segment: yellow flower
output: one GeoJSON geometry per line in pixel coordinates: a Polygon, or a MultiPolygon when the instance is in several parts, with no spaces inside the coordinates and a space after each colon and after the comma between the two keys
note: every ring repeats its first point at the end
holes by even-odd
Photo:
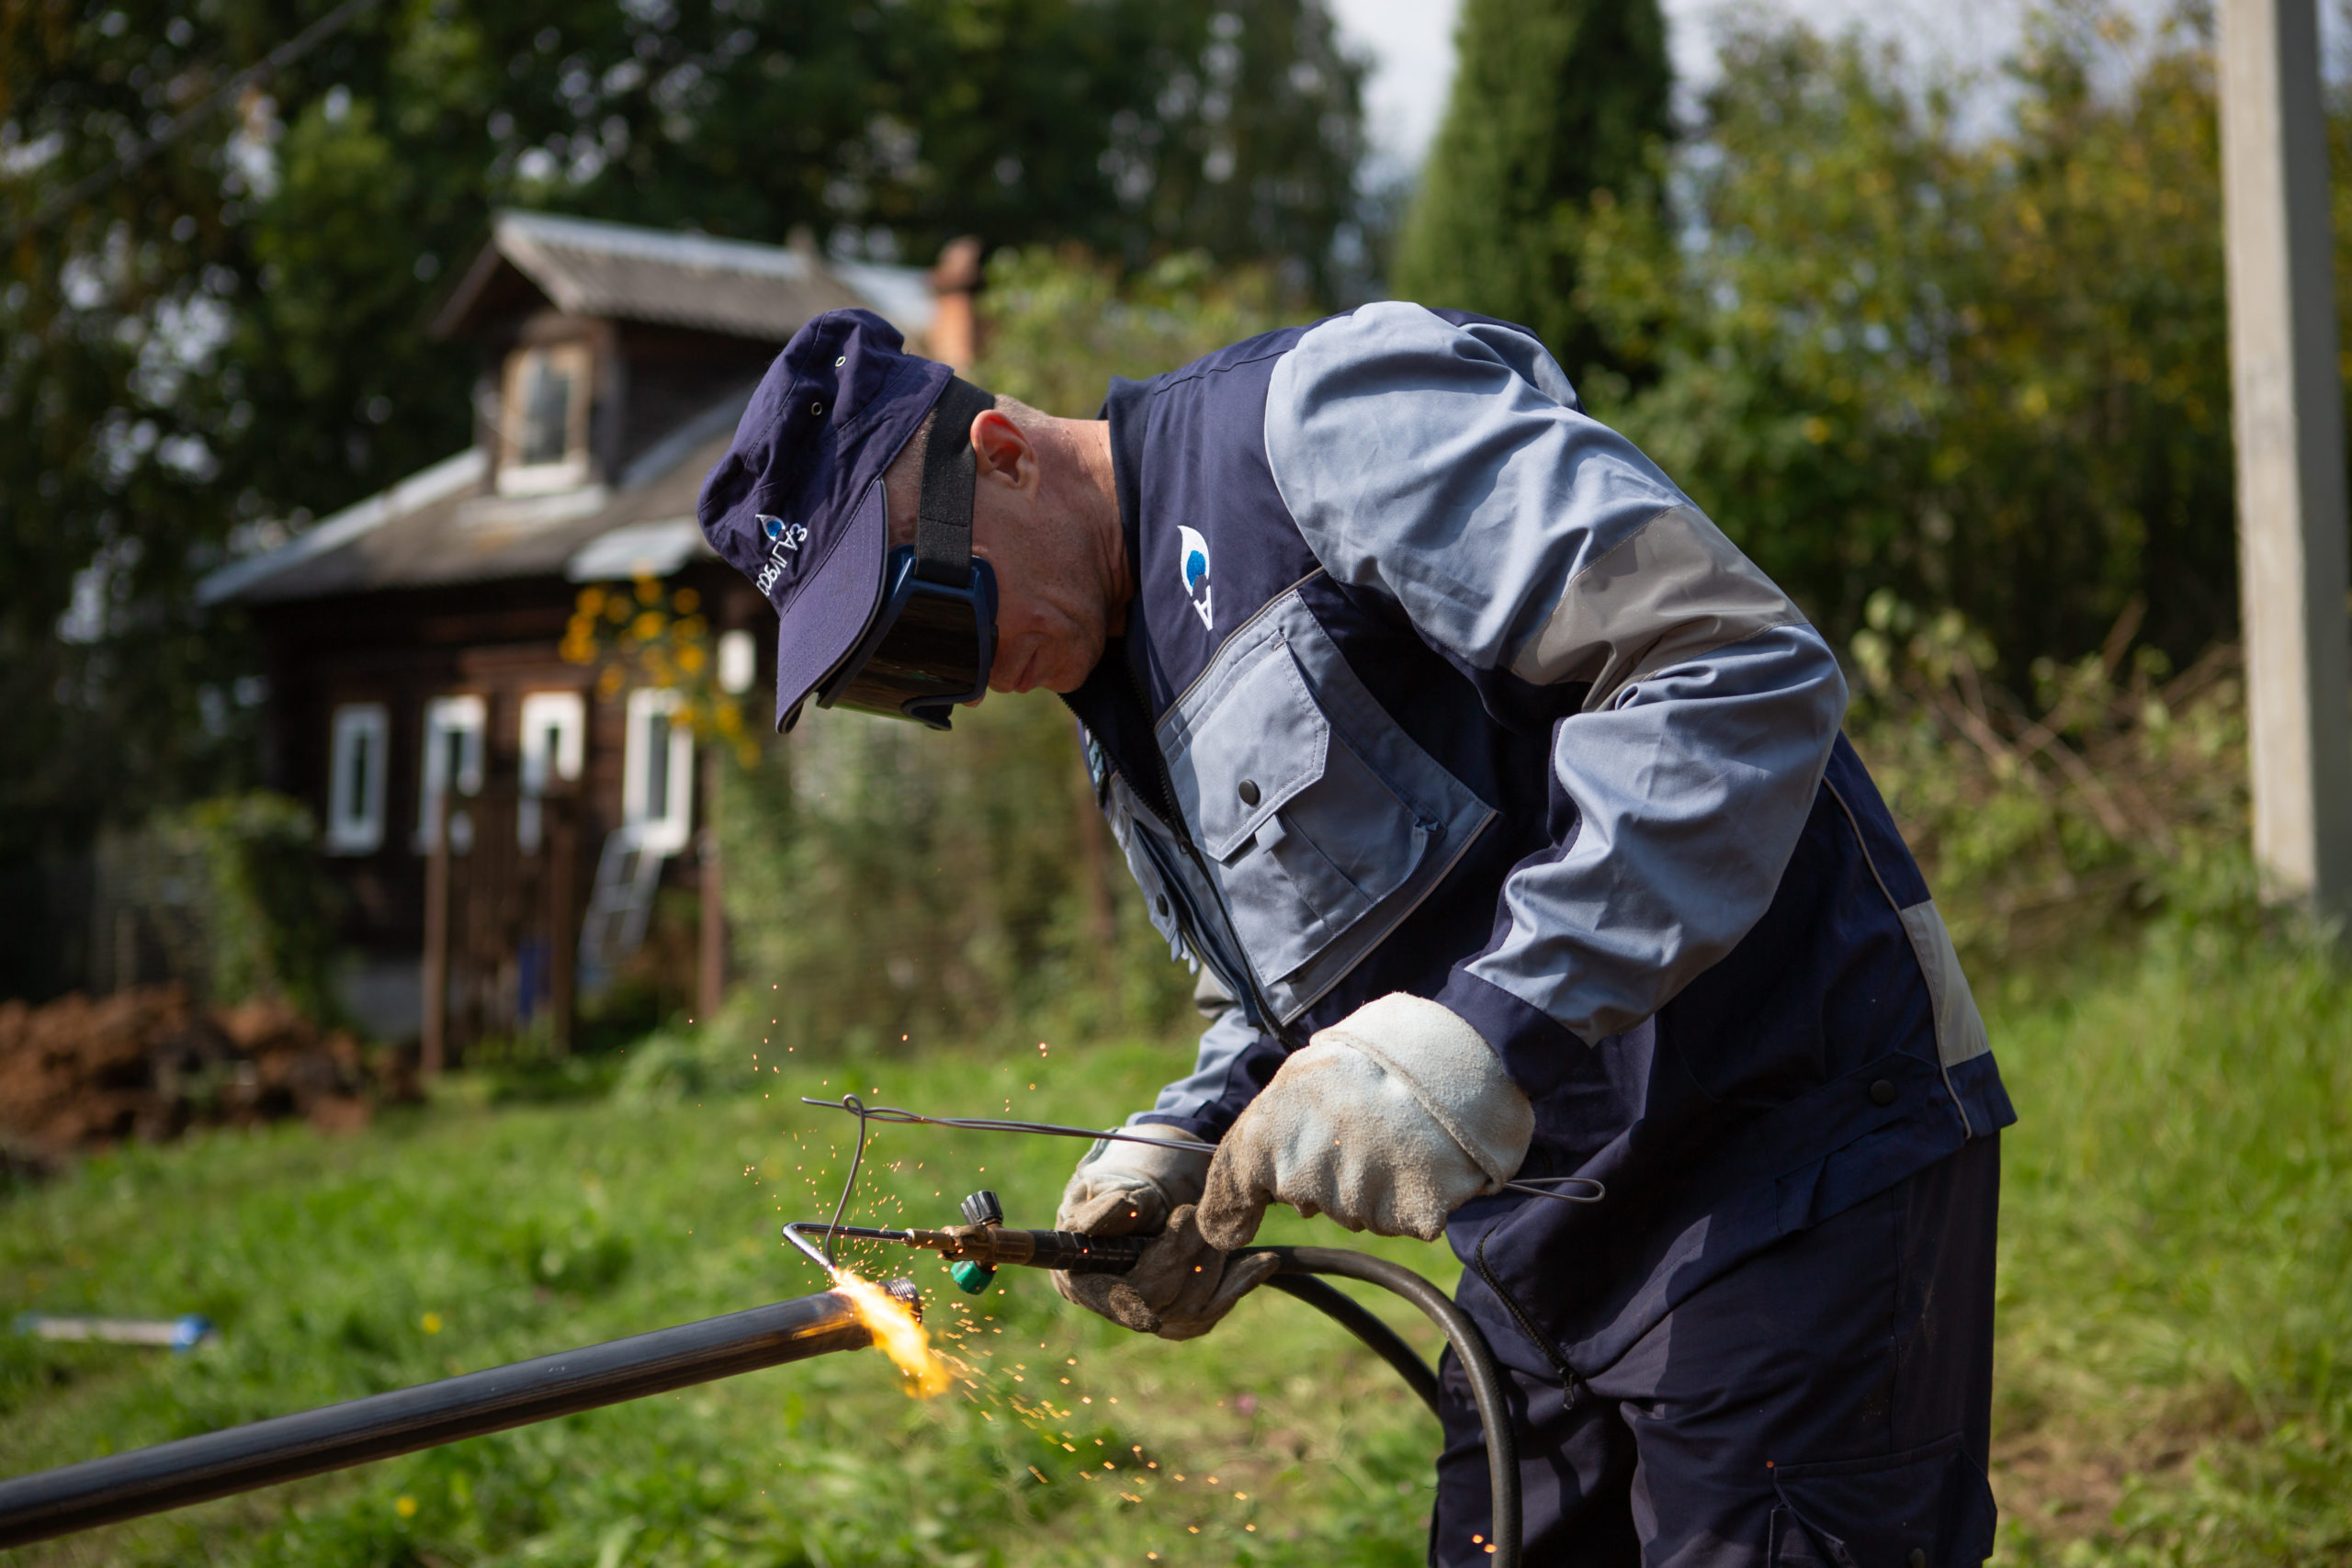
{"type": "Polygon", "coordinates": [[[657,580],[650,576],[635,579],[634,585],[636,598],[640,604],[650,605],[656,603],[660,597],[660,585],[657,580]]]}
{"type": "Polygon", "coordinates": [[[650,641],[660,637],[665,623],[662,616],[657,612],[649,610],[639,613],[631,624],[629,636],[640,641],[650,641]]]}
{"type": "Polygon", "coordinates": [[[691,588],[682,588],[673,597],[673,608],[680,615],[692,615],[699,606],[699,594],[691,588]]]}
{"type": "Polygon", "coordinates": [[[437,1335],[443,1327],[443,1320],[438,1313],[428,1311],[423,1314],[420,1320],[420,1325],[427,1335],[437,1335]]]}
{"type": "Polygon", "coordinates": [[[688,674],[698,673],[704,666],[705,657],[701,647],[690,643],[679,649],[676,656],[679,667],[688,674]]]}
{"type": "Polygon", "coordinates": [[[702,640],[707,637],[708,627],[706,620],[698,615],[686,615],[677,623],[678,633],[681,637],[697,641],[702,640]]]}
{"type": "Polygon", "coordinates": [[[395,1511],[401,1519],[413,1518],[418,1511],[418,1504],[413,1495],[401,1495],[395,1501],[395,1511]]]}
{"type": "Polygon", "coordinates": [[[605,617],[616,625],[626,623],[628,619],[631,612],[628,603],[625,598],[616,595],[606,602],[605,611],[605,617]]]}
{"type": "Polygon", "coordinates": [[[582,616],[592,618],[603,611],[607,595],[602,586],[592,586],[581,590],[576,602],[578,613],[582,616]]]}

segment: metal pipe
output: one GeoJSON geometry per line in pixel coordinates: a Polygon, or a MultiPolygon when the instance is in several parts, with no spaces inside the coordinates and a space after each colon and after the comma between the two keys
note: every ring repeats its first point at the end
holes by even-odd
{"type": "Polygon", "coordinates": [[[0,1550],[83,1529],[822,1354],[867,1347],[871,1337],[845,1297],[829,1292],[0,1482],[0,1550]]]}

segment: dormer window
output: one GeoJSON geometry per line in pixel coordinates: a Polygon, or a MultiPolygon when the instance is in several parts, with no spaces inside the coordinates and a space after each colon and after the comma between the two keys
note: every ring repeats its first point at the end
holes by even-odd
{"type": "Polygon", "coordinates": [[[530,494],[573,489],[589,479],[588,442],[592,356],[588,344],[575,342],[526,346],[509,356],[501,419],[502,448],[497,489],[503,494],[530,494]]]}

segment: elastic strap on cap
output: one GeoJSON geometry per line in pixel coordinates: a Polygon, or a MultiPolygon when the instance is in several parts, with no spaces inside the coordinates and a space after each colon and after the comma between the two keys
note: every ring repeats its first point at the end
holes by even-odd
{"type": "Polygon", "coordinates": [[[969,581],[972,520],[976,485],[976,457],[967,436],[972,419],[996,406],[993,395],[953,376],[937,400],[923,462],[915,542],[915,575],[927,581],[961,586],[969,581]]]}

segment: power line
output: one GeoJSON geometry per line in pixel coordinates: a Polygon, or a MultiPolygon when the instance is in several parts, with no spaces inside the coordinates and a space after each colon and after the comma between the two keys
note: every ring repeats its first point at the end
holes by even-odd
{"type": "Polygon", "coordinates": [[[269,52],[261,61],[232,76],[213,93],[170,121],[161,131],[140,141],[111,163],[44,200],[29,217],[7,228],[0,246],[11,244],[81,206],[209,117],[242,96],[245,90],[297,60],[379,2],[376,0],[346,0],[339,6],[269,52]]]}

